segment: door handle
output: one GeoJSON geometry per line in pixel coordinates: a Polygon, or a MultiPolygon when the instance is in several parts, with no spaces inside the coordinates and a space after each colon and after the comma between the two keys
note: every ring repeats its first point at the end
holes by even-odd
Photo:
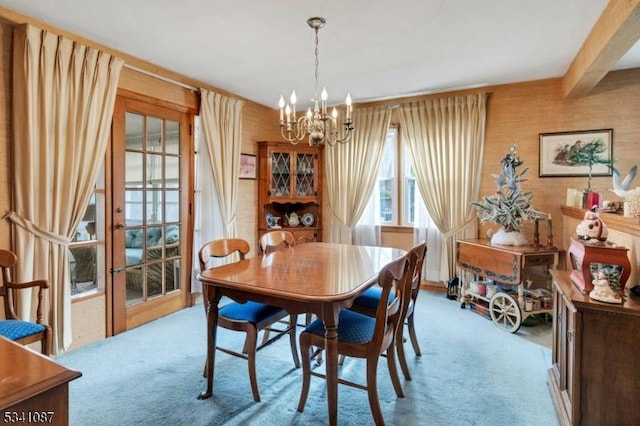
{"type": "Polygon", "coordinates": [[[119,222],[116,224],[116,228],[122,230],[120,229],[124,229],[126,227],[126,223],[124,222],[119,222]]]}
{"type": "Polygon", "coordinates": [[[123,271],[125,269],[121,267],[117,268],[113,268],[109,271],[113,274],[114,273],[119,273],[123,271]]]}

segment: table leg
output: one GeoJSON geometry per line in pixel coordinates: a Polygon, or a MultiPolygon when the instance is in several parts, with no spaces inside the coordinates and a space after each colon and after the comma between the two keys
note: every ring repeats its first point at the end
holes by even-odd
{"type": "Polygon", "coordinates": [[[323,319],[326,331],[325,336],[326,364],[326,371],[327,393],[329,420],[329,425],[337,425],[337,412],[338,390],[338,350],[337,346],[338,340],[338,333],[337,328],[338,324],[339,312],[331,312],[330,315],[326,315],[323,319]]]}
{"type": "Polygon", "coordinates": [[[209,398],[212,394],[213,388],[215,361],[215,352],[217,332],[217,325],[219,308],[218,304],[221,296],[217,294],[214,287],[203,283],[203,296],[207,320],[207,354],[205,366],[205,373],[207,380],[207,389],[198,395],[198,399],[204,399],[209,398]]]}

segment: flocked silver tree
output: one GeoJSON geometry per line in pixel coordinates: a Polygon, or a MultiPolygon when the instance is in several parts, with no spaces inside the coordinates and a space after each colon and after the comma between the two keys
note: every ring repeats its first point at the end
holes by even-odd
{"type": "Polygon", "coordinates": [[[532,201],[532,192],[524,192],[521,188],[521,183],[527,179],[522,178],[529,168],[526,168],[518,173],[517,168],[523,163],[517,155],[516,145],[511,143],[509,151],[501,160],[502,168],[500,174],[495,175],[497,190],[495,194],[484,197],[482,202],[471,203],[477,207],[478,217],[482,223],[488,222],[497,224],[502,226],[506,232],[520,232],[523,222],[547,216],[533,208],[532,201]]]}

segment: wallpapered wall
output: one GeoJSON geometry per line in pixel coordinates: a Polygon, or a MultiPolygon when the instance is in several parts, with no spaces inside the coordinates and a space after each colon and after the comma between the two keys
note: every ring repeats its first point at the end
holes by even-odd
{"type": "MultiPolygon", "coordinates": [[[[552,213],[555,227],[562,224],[560,206],[565,203],[566,188],[584,188],[586,177],[538,178],[538,147],[539,133],[608,128],[613,128],[613,148],[617,166],[623,171],[640,162],[640,152],[637,148],[640,135],[640,69],[610,73],[591,95],[577,100],[564,100],[561,96],[561,78],[483,88],[489,94],[481,195],[488,195],[496,189],[492,173],[497,173],[500,166],[499,161],[508,148],[510,142],[517,142],[519,155],[529,169],[524,188],[534,193],[533,200],[537,209],[552,213]]],[[[11,54],[11,24],[0,19],[0,38],[2,57],[0,69],[0,213],[10,207],[10,170],[9,166],[10,144],[11,54]]],[[[276,111],[247,101],[243,113],[243,152],[256,154],[255,142],[259,140],[279,140],[279,133],[274,119],[276,111]]],[[[256,248],[256,181],[243,179],[240,183],[240,195],[238,209],[238,234],[249,240],[256,248]]],[[[595,177],[591,185],[604,192],[611,186],[611,177],[595,177]]],[[[0,247],[9,247],[8,227],[5,221],[0,221],[0,247]]],[[[566,242],[559,241],[558,245],[566,248],[566,242]]],[[[437,96],[446,96],[465,92],[456,92],[437,96]]],[[[559,228],[556,235],[563,235],[559,228]]],[[[388,103],[399,103],[401,99],[388,103]]]]}

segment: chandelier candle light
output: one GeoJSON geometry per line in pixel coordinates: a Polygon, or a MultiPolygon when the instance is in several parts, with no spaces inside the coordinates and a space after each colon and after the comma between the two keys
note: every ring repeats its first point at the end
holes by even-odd
{"type": "Polygon", "coordinates": [[[352,100],[348,93],[345,101],[346,107],[346,114],[343,124],[339,125],[338,111],[333,107],[331,114],[327,114],[327,105],[328,93],[324,87],[318,100],[319,85],[318,34],[319,29],[323,27],[327,20],[321,17],[312,17],[307,20],[307,24],[315,31],[315,95],[312,101],[314,105],[313,110],[309,107],[305,115],[296,118],[296,106],[297,98],[294,90],[291,95],[290,102],[285,104],[284,98],[280,96],[279,105],[280,117],[279,124],[283,138],[292,144],[296,144],[309,135],[309,145],[316,146],[325,142],[331,145],[348,142],[355,127],[352,120],[352,100]]]}

